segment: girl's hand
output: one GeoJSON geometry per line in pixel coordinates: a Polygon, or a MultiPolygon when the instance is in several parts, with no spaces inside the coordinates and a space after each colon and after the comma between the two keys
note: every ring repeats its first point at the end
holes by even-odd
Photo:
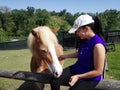
{"type": "Polygon", "coordinates": [[[73,75],[75,76],[72,76],[70,80],[69,85],[72,86],[79,80],[79,76],[77,75],[73,75]]]}
{"type": "Polygon", "coordinates": [[[66,59],[66,55],[62,55],[57,59],[61,60],[66,59]]]}

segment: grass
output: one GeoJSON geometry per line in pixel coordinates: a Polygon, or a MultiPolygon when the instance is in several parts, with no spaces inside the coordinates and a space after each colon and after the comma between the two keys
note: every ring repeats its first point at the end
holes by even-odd
{"type": "MultiPolygon", "coordinates": [[[[0,51],[0,69],[9,70],[15,70],[30,71],[29,65],[30,65],[31,54],[29,50],[28,49],[25,49],[21,50],[10,50],[0,51]]],[[[119,72],[120,68],[120,44],[116,44],[116,51],[114,52],[108,52],[108,63],[109,71],[108,71],[106,76],[108,77],[106,78],[120,80],[120,70],[119,72]]],[[[10,79],[0,78],[0,90],[16,90],[24,81],[10,79]]],[[[75,63],[76,59],[67,59],[69,60],[65,60],[64,68],[65,67],[66,67],[74,63],[75,63]]],[[[68,51],[64,51],[64,53],[71,53],[76,51],[74,50],[66,50],[68,51]]]]}
{"type": "Polygon", "coordinates": [[[26,49],[27,50],[10,50],[0,51],[0,60],[1,64],[0,65],[0,69],[4,69],[15,70],[29,70],[29,66],[31,53],[26,49]]]}
{"type": "Polygon", "coordinates": [[[108,55],[108,64],[109,72],[108,70],[107,75],[110,77],[108,78],[120,80],[120,44],[116,44],[116,51],[114,52],[108,52],[107,57],[108,55]]]}
{"type": "MultiPolygon", "coordinates": [[[[29,51],[30,50],[25,49],[27,50],[10,50],[0,51],[0,63],[1,61],[0,65],[0,69],[9,70],[17,70],[30,71],[29,66],[30,62],[30,58],[31,54],[29,51]]],[[[10,79],[0,78],[0,90],[15,90],[24,82],[22,81],[10,79]]]]}

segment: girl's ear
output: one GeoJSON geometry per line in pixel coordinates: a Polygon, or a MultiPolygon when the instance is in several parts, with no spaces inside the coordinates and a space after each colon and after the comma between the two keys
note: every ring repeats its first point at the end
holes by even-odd
{"type": "Polygon", "coordinates": [[[39,38],[39,33],[37,31],[33,30],[31,32],[34,37],[39,38]]]}
{"type": "Polygon", "coordinates": [[[86,26],[83,28],[88,29],[89,29],[89,26],[86,26]]]}
{"type": "Polygon", "coordinates": [[[91,28],[89,26],[85,26],[85,28],[83,28],[87,31],[91,28]]]}

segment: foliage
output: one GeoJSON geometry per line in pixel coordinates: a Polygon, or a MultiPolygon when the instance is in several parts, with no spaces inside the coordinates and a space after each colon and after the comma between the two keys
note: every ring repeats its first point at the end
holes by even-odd
{"type": "Polygon", "coordinates": [[[71,28],[71,26],[67,21],[63,20],[61,22],[60,30],[65,31],[71,28]]]}
{"type": "Polygon", "coordinates": [[[119,23],[120,19],[120,11],[109,9],[111,10],[107,10],[103,13],[98,14],[101,18],[103,25],[104,30],[109,31],[116,30],[120,30],[120,21],[119,23]]]}
{"type": "Polygon", "coordinates": [[[6,37],[6,32],[2,29],[0,29],[0,41],[5,41],[6,37]]]}
{"type": "Polygon", "coordinates": [[[61,24],[61,19],[58,18],[54,16],[51,16],[47,24],[51,29],[59,29],[61,24]]]}
{"type": "MultiPolygon", "coordinates": [[[[61,10],[60,12],[56,12],[54,11],[50,12],[45,9],[36,9],[33,7],[27,7],[25,10],[21,9],[20,10],[16,9],[11,10],[7,7],[0,7],[0,28],[6,32],[8,36],[25,36],[23,37],[28,36],[28,34],[31,30],[37,26],[44,25],[48,25],[50,28],[55,29],[59,29],[63,31],[69,30],[72,26],[74,22],[74,21],[79,15],[84,14],[84,12],[78,13],[80,12],[75,13],[74,15],[69,12],[68,13],[66,9],[61,10]]],[[[98,13],[87,13],[94,16],[95,15],[100,17],[103,24],[104,33],[105,32],[106,32],[114,30],[120,30],[120,11],[118,11],[114,9],[109,9],[111,10],[105,10],[104,12],[98,13]]]]}

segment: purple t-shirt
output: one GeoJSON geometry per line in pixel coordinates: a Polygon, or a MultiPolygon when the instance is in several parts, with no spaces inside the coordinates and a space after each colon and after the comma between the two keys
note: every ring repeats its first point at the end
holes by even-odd
{"type": "MultiPolygon", "coordinates": [[[[80,74],[88,72],[92,70],[94,70],[94,59],[93,61],[94,57],[93,59],[94,53],[93,55],[94,46],[99,43],[101,43],[105,48],[106,46],[106,44],[103,39],[102,39],[97,35],[93,36],[90,40],[85,41],[85,42],[80,44],[80,46],[78,50],[78,59],[76,63],[72,66],[72,70],[73,70],[75,74],[80,74]]],[[[81,80],[87,80],[100,81],[102,79],[102,75],[100,75],[93,78],[89,78],[83,79],[81,80]]]]}

